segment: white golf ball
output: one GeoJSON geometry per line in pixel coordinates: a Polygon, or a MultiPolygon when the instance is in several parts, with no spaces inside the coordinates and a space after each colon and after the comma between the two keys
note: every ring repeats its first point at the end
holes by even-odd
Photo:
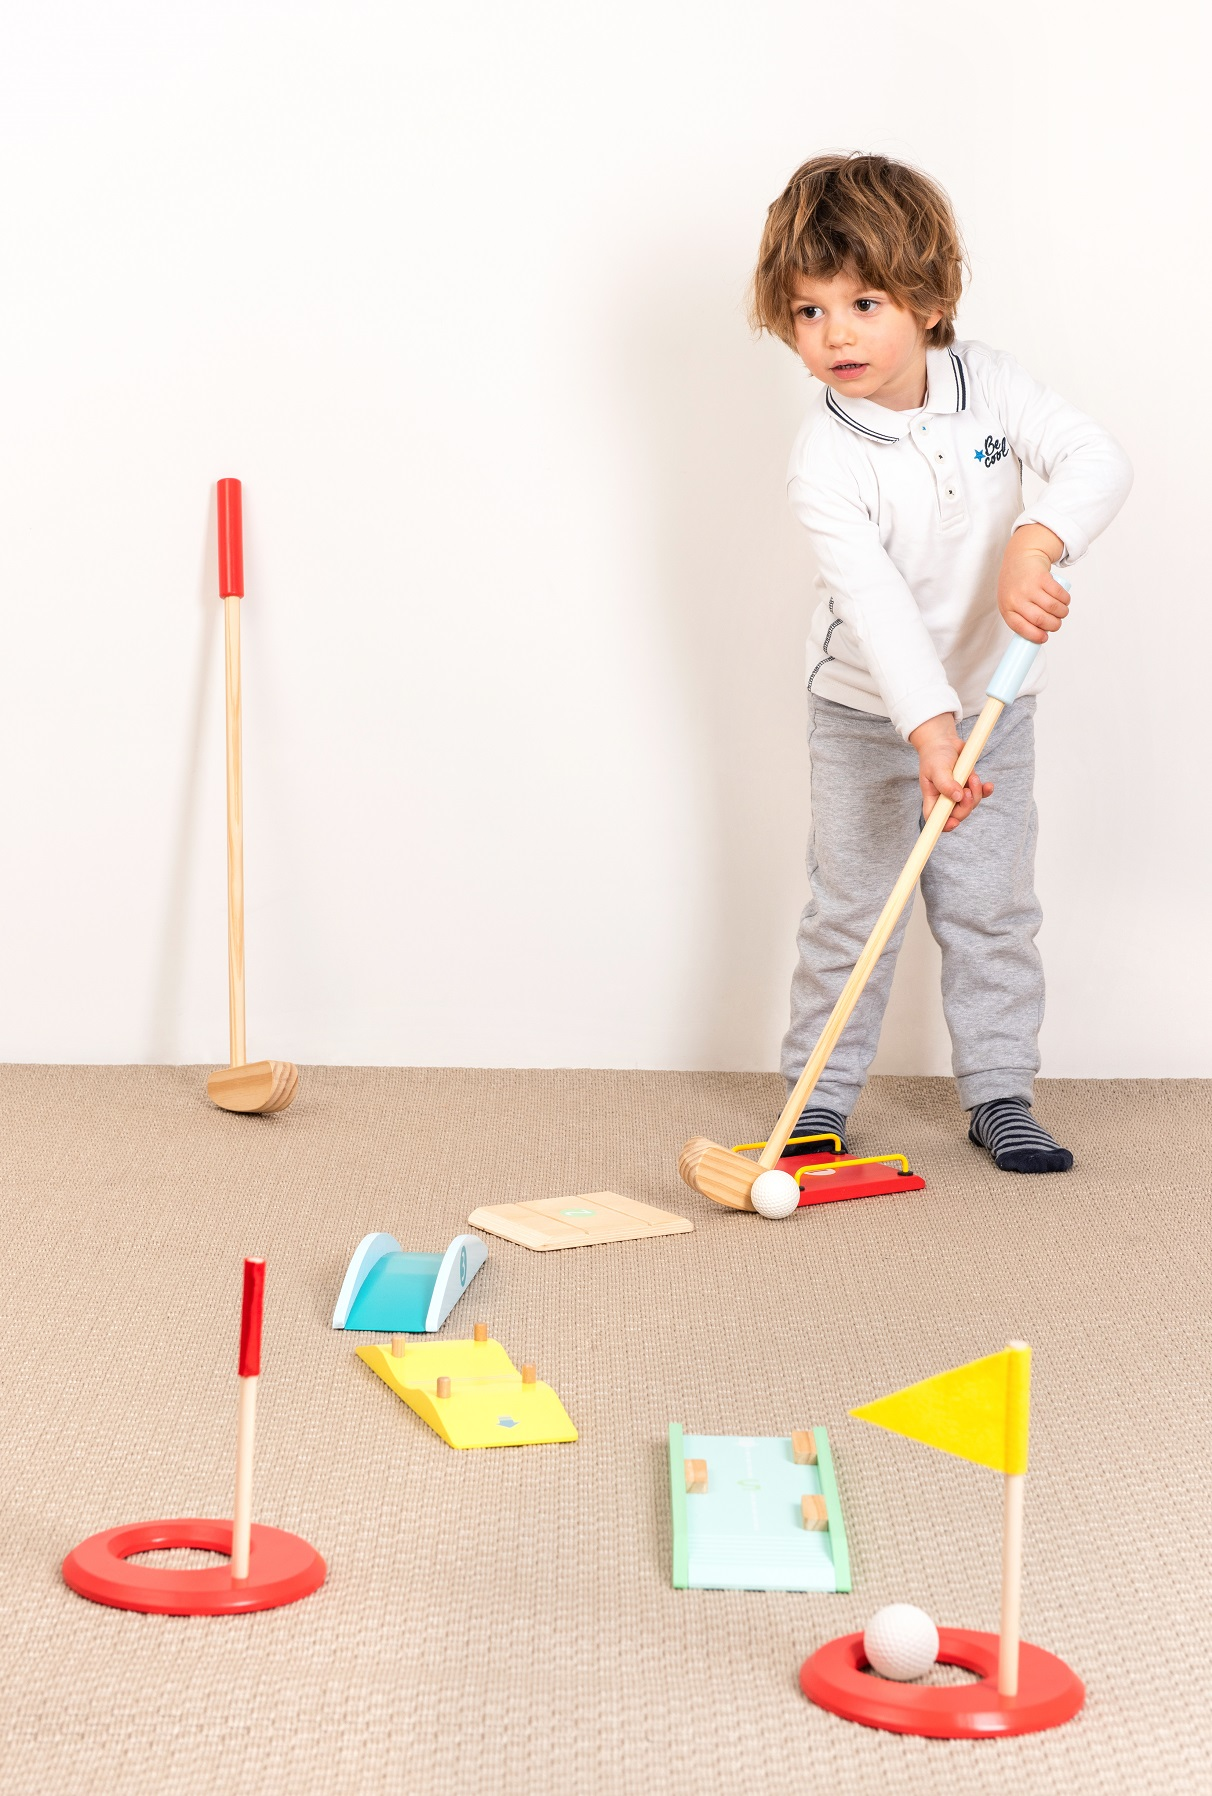
{"type": "Polygon", "coordinates": [[[899,1681],[911,1680],[922,1676],[936,1663],[939,1647],[938,1628],[925,1612],[911,1604],[895,1603],[880,1609],[868,1624],[864,1633],[864,1651],[871,1668],[882,1677],[899,1681]]]}
{"type": "Polygon", "coordinates": [[[755,1210],[765,1217],[773,1219],[784,1218],[792,1214],[799,1204],[800,1190],[795,1178],[788,1173],[776,1169],[763,1172],[752,1186],[750,1195],[755,1210]]]}

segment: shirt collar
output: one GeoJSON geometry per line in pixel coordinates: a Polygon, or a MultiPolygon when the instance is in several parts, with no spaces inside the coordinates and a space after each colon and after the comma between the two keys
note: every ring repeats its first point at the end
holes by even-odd
{"type": "MultiPolygon", "coordinates": [[[[918,411],[897,412],[862,398],[842,400],[831,388],[827,388],[825,402],[827,411],[867,441],[895,443],[908,436],[918,411]]],[[[967,408],[968,390],[967,376],[961,359],[954,348],[940,349],[928,348],[926,354],[928,392],[923,411],[936,414],[959,413],[967,408]]]]}

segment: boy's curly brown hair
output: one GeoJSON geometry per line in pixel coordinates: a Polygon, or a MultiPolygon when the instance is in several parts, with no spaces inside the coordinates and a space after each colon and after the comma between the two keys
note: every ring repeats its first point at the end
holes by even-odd
{"type": "Polygon", "coordinates": [[[753,281],[750,317],[755,329],[769,331],[794,348],[793,287],[797,276],[828,279],[844,271],[881,290],[924,323],[929,314],[940,310],[944,316],[925,335],[931,347],[946,347],[955,339],[954,318],[962,291],[966,257],[950,202],[940,187],[920,171],[885,157],[857,152],[819,155],[802,164],[769,208],[753,281]]]}

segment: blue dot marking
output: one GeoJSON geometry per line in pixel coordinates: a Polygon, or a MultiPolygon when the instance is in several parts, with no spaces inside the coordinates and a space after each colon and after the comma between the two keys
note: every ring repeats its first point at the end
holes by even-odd
{"type": "Polygon", "coordinates": [[[511,1428],[517,1425],[515,1419],[509,1416],[503,1416],[498,1418],[498,1425],[504,1428],[511,1428]]]}

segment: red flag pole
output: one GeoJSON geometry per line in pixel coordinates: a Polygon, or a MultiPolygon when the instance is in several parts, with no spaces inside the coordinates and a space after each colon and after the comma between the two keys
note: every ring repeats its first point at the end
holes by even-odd
{"type": "Polygon", "coordinates": [[[231,1562],[231,1574],[234,1580],[248,1579],[251,1532],[252,1483],[256,1399],[260,1367],[265,1260],[245,1258],[238,1370],[239,1384],[235,1491],[231,1562]]]}

